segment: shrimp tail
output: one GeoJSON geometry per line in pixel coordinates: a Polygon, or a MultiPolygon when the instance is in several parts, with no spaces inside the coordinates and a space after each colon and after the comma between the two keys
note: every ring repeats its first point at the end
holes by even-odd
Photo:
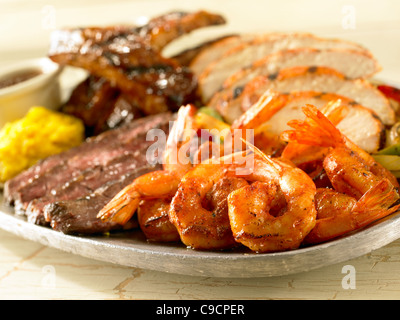
{"type": "Polygon", "coordinates": [[[258,148],[249,142],[243,139],[241,139],[248,147],[250,150],[254,152],[254,154],[261,158],[262,160],[268,164],[277,172],[281,172],[282,168],[281,166],[280,166],[264,153],[258,148]]]}
{"type": "Polygon", "coordinates": [[[101,209],[97,216],[97,217],[103,221],[108,221],[115,222],[119,224],[124,225],[128,222],[135,212],[139,205],[140,201],[140,195],[137,191],[136,192],[131,184],[121,191],[109,202],[101,209]]]}
{"type": "MultiPolygon", "coordinates": [[[[316,159],[320,159],[325,153],[326,148],[322,148],[318,146],[302,144],[294,141],[287,144],[283,151],[281,156],[286,159],[291,160],[296,164],[312,161],[316,159]]],[[[341,122],[348,113],[348,107],[341,104],[341,99],[329,101],[324,107],[320,109],[323,114],[336,126],[341,122]]]]}
{"type": "Polygon", "coordinates": [[[324,106],[321,108],[321,112],[336,126],[346,117],[349,111],[348,107],[344,105],[342,105],[342,100],[340,99],[336,99],[338,100],[333,100],[329,102],[324,106]]]}
{"type": "MultiPolygon", "coordinates": [[[[346,139],[331,121],[320,111],[315,106],[307,105],[301,109],[306,116],[306,120],[303,121],[297,120],[288,121],[288,125],[295,129],[284,131],[281,135],[282,140],[290,142],[295,142],[308,145],[324,147],[333,147],[343,145],[346,143],[346,139]]],[[[339,117],[338,116],[335,111],[335,117],[339,117]]]]}
{"type": "Polygon", "coordinates": [[[260,97],[258,101],[254,104],[240,117],[233,122],[231,126],[232,129],[244,129],[249,128],[253,129],[259,126],[268,120],[278,111],[285,105],[287,99],[286,95],[282,95],[281,93],[269,89],[260,97]]]}
{"type": "Polygon", "coordinates": [[[362,222],[358,222],[359,226],[363,226],[391,214],[395,212],[400,208],[400,204],[398,203],[400,198],[398,193],[391,183],[387,179],[383,179],[363,195],[353,207],[351,212],[355,213],[354,217],[358,217],[358,213],[367,213],[368,215],[366,218],[365,214],[359,216],[363,216],[362,222]]]}
{"type": "Polygon", "coordinates": [[[194,116],[197,111],[196,107],[190,104],[183,106],[179,109],[177,114],[177,118],[172,127],[169,134],[167,141],[167,147],[176,147],[180,143],[186,142],[192,132],[189,129],[194,127],[193,123],[194,121],[194,116]]]}

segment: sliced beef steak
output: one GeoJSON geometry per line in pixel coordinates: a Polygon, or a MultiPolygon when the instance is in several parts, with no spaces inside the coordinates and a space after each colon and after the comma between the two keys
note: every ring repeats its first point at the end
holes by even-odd
{"type": "Polygon", "coordinates": [[[147,166],[149,167],[143,167],[123,177],[116,181],[111,181],[88,196],[73,200],[61,201],[47,204],[44,208],[46,219],[50,221],[51,227],[55,230],[68,234],[91,234],[102,233],[129,227],[110,222],[104,222],[97,218],[98,212],[121,190],[128,185],[137,177],[153,170],[158,167],[147,166]]]}
{"type": "Polygon", "coordinates": [[[141,168],[151,168],[147,163],[145,154],[148,144],[142,144],[140,149],[132,153],[124,154],[111,160],[109,163],[104,166],[97,166],[84,171],[76,177],[69,181],[59,188],[53,190],[42,197],[32,200],[27,207],[26,214],[30,222],[41,225],[47,225],[50,223],[45,220],[43,208],[48,204],[57,201],[74,200],[91,193],[111,181],[117,180],[122,176],[130,173],[136,171],[141,168]]]}

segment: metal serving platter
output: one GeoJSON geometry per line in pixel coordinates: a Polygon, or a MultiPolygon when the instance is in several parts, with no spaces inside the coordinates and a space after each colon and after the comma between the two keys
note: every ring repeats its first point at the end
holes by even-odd
{"type": "MultiPolygon", "coordinates": [[[[244,249],[228,251],[197,251],[190,249],[179,243],[164,244],[147,242],[140,230],[125,232],[113,233],[107,236],[72,236],[27,222],[26,218],[14,214],[12,208],[0,205],[0,228],[28,240],[34,241],[46,246],[58,249],[74,254],[89,258],[120,265],[185,275],[230,278],[247,278],[279,276],[303,272],[346,261],[361,256],[386,245],[400,238],[400,211],[364,229],[344,237],[326,243],[285,252],[262,254],[253,253],[244,249]]],[[[4,199],[0,198],[2,204],[4,199]]]]}

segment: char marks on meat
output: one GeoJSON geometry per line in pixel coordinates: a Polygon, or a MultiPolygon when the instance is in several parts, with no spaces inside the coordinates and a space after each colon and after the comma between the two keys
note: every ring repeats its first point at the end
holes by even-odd
{"type": "MultiPolygon", "coordinates": [[[[71,203],[82,198],[87,200],[89,195],[96,194],[95,199],[111,199],[117,192],[109,196],[117,188],[118,184],[114,185],[113,189],[106,188],[107,193],[101,193],[105,186],[109,186],[127,176],[136,176],[162,168],[158,165],[151,165],[146,157],[146,151],[154,142],[146,139],[147,134],[150,129],[161,129],[168,135],[170,123],[175,117],[170,113],[161,114],[138,119],[117,129],[107,131],[94,138],[90,138],[80,146],[63,153],[50,157],[34,166],[6,183],[5,190],[5,198],[7,202],[15,206],[17,211],[25,212],[30,222],[42,225],[55,224],[51,221],[58,215],[47,209],[49,220],[45,220],[45,211],[50,205],[61,201],[71,203]]],[[[103,225],[93,216],[87,222],[89,215],[79,211],[74,218],[74,232],[91,233],[90,226],[94,226],[92,232],[107,231],[110,224],[103,225]],[[79,223],[84,230],[78,231],[79,223]]],[[[93,208],[99,204],[90,203],[93,208]]],[[[58,224],[63,217],[58,217],[58,224]]],[[[86,203],[83,199],[79,203],[86,203]]]]}
{"type": "Polygon", "coordinates": [[[129,98],[124,95],[120,90],[110,84],[106,79],[96,77],[91,75],[80,83],[73,91],[68,101],[62,107],[61,111],[81,119],[85,125],[87,137],[97,135],[107,130],[116,128],[135,119],[142,117],[144,115],[139,108],[131,103],[129,98]]]}
{"type": "MultiPolygon", "coordinates": [[[[111,42],[97,43],[84,41],[81,48],[69,51],[67,46],[64,51],[59,44],[54,51],[50,51],[50,58],[59,64],[68,65],[87,69],[91,75],[106,79],[119,90],[125,93],[133,105],[138,105],[145,114],[154,114],[176,109],[182,104],[192,101],[197,87],[197,83],[195,78],[188,68],[181,67],[178,63],[171,59],[165,58],[135,34],[128,37],[116,38],[111,42]]],[[[71,37],[76,32],[72,31],[71,37]]]]}
{"type": "Polygon", "coordinates": [[[161,51],[168,44],[180,36],[202,27],[222,24],[226,22],[222,16],[202,11],[193,13],[177,12],[168,13],[150,20],[148,24],[139,27],[133,26],[95,27],[57,30],[52,35],[49,57],[54,61],[62,65],[68,65],[86,69],[90,74],[89,78],[76,88],[72,94],[63,111],[80,117],[88,128],[89,133],[95,134],[122,124],[139,116],[177,110],[180,106],[189,103],[194,103],[198,100],[197,93],[197,79],[189,68],[180,64],[178,60],[164,57],[161,51]],[[101,108],[102,113],[96,112],[101,108]],[[99,114],[103,115],[97,120],[99,114]]]}
{"type": "MultiPolygon", "coordinates": [[[[141,175],[154,170],[154,167],[143,167],[131,173],[123,176],[119,180],[111,181],[85,197],[83,197],[73,200],[67,200],[59,201],[47,204],[44,208],[45,215],[51,226],[55,230],[60,231],[66,234],[92,234],[108,232],[114,230],[121,229],[121,226],[112,222],[104,222],[97,218],[98,212],[121,190],[133,181],[137,177],[141,175]]],[[[123,227],[126,229],[130,227],[129,223],[123,227]]]]}
{"type": "Polygon", "coordinates": [[[141,37],[154,48],[161,51],[165,46],[177,38],[183,35],[191,32],[197,29],[208,26],[225,24],[226,22],[224,18],[220,15],[211,13],[204,11],[193,12],[195,13],[179,12],[171,12],[152,19],[144,26],[137,29],[138,32],[141,37]]]}
{"type": "Polygon", "coordinates": [[[29,221],[36,224],[45,225],[49,222],[44,219],[43,209],[47,204],[59,201],[72,199],[73,200],[77,199],[83,195],[91,194],[97,189],[111,181],[118,180],[122,175],[142,169],[152,170],[155,166],[147,165],[145,156],[147,145],[143,144],[133,153],[123,154],[112,159],[107,163],[104,166],[100,165],[87,169],[82,172],[77,173],[77,175],[67,182],[41,197],[37,197],[30,201],[26,209],[26,213],[29,221]]]}

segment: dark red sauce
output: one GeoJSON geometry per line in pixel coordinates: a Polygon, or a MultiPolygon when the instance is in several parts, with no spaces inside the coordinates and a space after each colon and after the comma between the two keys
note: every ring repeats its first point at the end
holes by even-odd
{"type": "Polygon", "coordinates": [[[40,70],[36,69],[28,69],[30,70],[26,70],[16,73],[10,74],[9,76],[5,76],[2,78],[0,78],[0,89],[7,87],[9,87],[28,80],[41,74],[42,73],[40,70]]]}

